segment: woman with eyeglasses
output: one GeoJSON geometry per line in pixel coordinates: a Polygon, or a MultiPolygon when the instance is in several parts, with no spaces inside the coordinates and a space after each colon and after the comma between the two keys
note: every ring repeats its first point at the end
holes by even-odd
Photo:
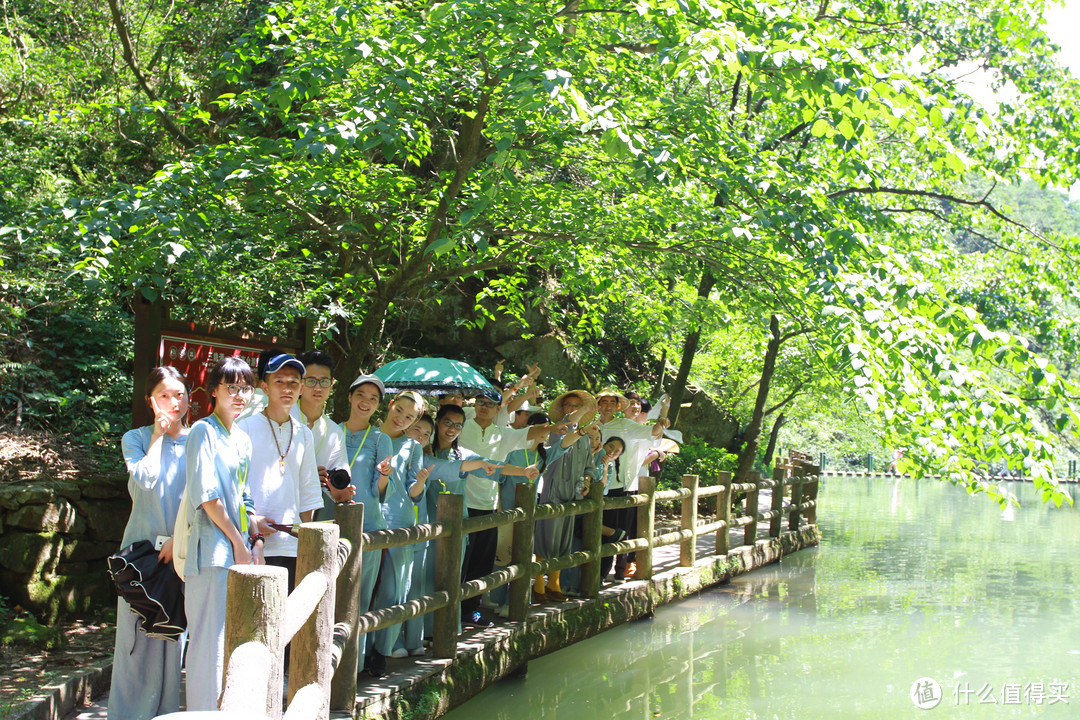
{"type": "MultiPolygon", "coordinates": [[[[120,545],[125,548],[142,540],[159,545],[158,562],[167,563],[172,561],[173,531],[185,484],[185,446],[188,434],[186,424],[189,390],[185,376],[172,366],[162,366],[151,371],[145,382],[145,401],[155,417],[152,424],[128,431],[122,438],[121,447],[129,477],[128,491],[132,499],[132,509],[120,545]]],[[[147,636],[127,602],[120,596],[117,606],[115,648],[109,700],[109,714],[113,717],[143,720],[178,711],[180,704],[181,664],[185,636],[177,642],[147,636]]]]}
{"type": "Polygon", "coordinates": [[[185,570],[185,609],[188,620],[189,641],[186,660],[186,697],[188,711],[211,711],[217,709],[222,686],[228,567],[234,564],[262,563],[262,537],[258,531],[258,521],[246,482],[251,453],[250,439],[234,422],[254,393],[255,377],[247,363],[237,357],[225,357],[213,368],[207,380],[211,414],[193,424],[185,446],[187,507],[180,509],[189,513],[190,535],[185,570]]]}
{"type": "MultiPolygon", "coordinates": [[[[464,416],[458,405],[444,405],[437,414],[437,420],[433,420],[430,415],[424,414],[409,428],[408,433],[423,449],[422,465],[429,470],[423,501],[418,504],[418,525],[434,521],[437,515],[438,497],[441,493],[464,494],[464,477],[470,472],[481,470],[490,475],[498,470],[498,465],[469,451],[456,448],[456,435],[460,432],[464,416]],[[442,457],[437,457],[432,447],[433,440],[445,446],[442,457]]],[[[435,541],[415,546],[413,569],[408,600],[432,594],[434,586],[434,568],[435,541]]],[[[414,618],[405,622],[404,649],[412,656],[424,656],[423,637],[433,635],[433,615],[429,613],[419,618],[414,618]]]]}

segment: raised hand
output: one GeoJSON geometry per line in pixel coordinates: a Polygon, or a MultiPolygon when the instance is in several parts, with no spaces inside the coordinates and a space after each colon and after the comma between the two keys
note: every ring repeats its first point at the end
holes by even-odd
{"type": "Polygon", "coordinates": [[[392,470],[391,463],[391,457],[389,456],[383,460],[379,463],[378,463],[376,467],[379,474],[386,476],[390,475],[392,470]]]}
{"type": "Polygon", "coordinates": [[[165,434],[172,423],[172,418],[160,408],[155,398],[151,395],[149,399],[154,413],[154,423],[153,436],[156,437],[165,434]]]}

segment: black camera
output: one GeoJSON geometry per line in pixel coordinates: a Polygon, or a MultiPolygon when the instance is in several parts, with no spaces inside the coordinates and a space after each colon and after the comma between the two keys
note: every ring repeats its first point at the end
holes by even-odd
{"type": "Polygon", "coordinates": [[[328,472],[328,484],[332,487],[339,490],[345,489],[351,485],[351,477],[347,469],[341,468],[336,468],[328,472]]]}

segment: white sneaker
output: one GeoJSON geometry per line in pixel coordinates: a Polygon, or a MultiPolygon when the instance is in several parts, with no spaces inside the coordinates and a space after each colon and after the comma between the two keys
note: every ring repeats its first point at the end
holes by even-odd
{"type": "Polygon", "coordinates": [[[415,657],[422,657],[426,655],[426,651],[423,647],[414,649],[408,651],[408,655],[415,657]]]}
{"type": "Polygon", "coordinates": [[[405,648],[398,648],[393,650],[391,657],[398,659],[408,657],[409,653],[405,648]]]}

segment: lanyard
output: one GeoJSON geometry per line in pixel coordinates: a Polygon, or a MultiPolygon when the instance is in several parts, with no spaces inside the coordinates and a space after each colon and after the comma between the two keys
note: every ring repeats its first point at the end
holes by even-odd
{"type": "MultiPolygon", "coordinates": [[[[239,494],[239,508],[240,530],[242,534],[246,534],[248,527],[248,519],[243,497],[246,482],[250,465],[248,458],[240,458],[238,453],[238,463],[237,474],[239,494]]],[[[211,418],[215,421],[224,433],[231,438],[231,433],[215,414],[211,414],[211,418]]]]}
{"type": "Polygon", "coordinates": [[[350,470],[357,459],[364,446],[367,437],[373,425],[369,424],[360,443],[349,464],[350,470]]]}

